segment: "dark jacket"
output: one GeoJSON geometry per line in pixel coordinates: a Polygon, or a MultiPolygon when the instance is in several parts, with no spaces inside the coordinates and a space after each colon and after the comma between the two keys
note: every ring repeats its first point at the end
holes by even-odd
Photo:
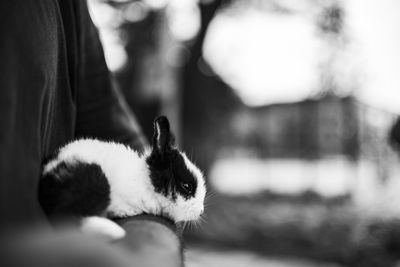
{"type": "Polygon", "coordinates": [[[87,9],[85,0],[13,0],[0,2],[0,142],[0,223],[16,225],[21,224],[40,224],[46,221],[37,200],[37,187],[40,174],[42,161],[62,145],[76,138],[83,137],[94,137],[105,140],[115,140],[128,143],[135,148],[141,148],[143,139],[135,121],[113,85],[105,62],[102,48],[96,30],[91,21],[87,9]]]}

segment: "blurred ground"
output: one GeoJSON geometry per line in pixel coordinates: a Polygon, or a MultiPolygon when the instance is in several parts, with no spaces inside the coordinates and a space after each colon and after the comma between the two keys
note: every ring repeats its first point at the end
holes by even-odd
{"type": "Polygon", "coordinates": [[[205,219],[202,224],[191,231],[189,226],[188,239],[192,243],[207,247],[207,249],[199,249],[189,253],[202,260],[206,253],[220,261],[247,262],[254,259],[254,267],[259,262],[273,262],[274,258],[262,258],[240,251],[251,251],[260,255],[272,255],[278,259],[297,258],[308,259],[311,265],[312,261],[323,262],[330,262],[355,267],[386,267],[393,266],[398,259],[398,253],[400,249],[400,221],[396,219],[368,218],[364,217],[364,212],[358,210],[350,204],[348,199],[342,198],[324,200],[311,193],[291,198],[266,193],[257,197],[231,197],[216,195],[209,203],[205,219]],[[227,249],[217,253],[212,253],[215,247],[227,249]],[[232,259],[238,257],[237,261],[232,259]]]}
{"type": "Polygon", "coordinates": [[[228,250],[212,249],[204,247],[194,246],[196,247],[190,247],[186,253],[186,267],[199,267],[203,266],[212,267],[222,267],[226,266],[233,267],[245,267],[249,266],[258,267],[316,267],[339,267],[339,265],[303,260],[261,256],[252,252],[240,250],[228,250]]]}

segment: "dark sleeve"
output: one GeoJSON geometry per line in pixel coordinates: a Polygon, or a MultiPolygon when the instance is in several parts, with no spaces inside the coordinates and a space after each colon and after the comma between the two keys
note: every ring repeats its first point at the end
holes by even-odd
{"type": "Polygon", "coordinates": [[[75,231],[66,229],[55,232],[40,230],[29,232],[9,233],[0,236],[0,266],[27,267],[68,267],[72,266],[99,267],[138,267],[149,266],[180,267],[184,266],[180,239],[174,224],[162,218],[149,215],[142,215],[120,220],[119,222],[126,232],[126,237],[114,243],[107,243],[99,241],[95,238],[75,231]]]}
{"type": "Polygon", "coordinates": [[[138,266],[154,266],[175,267],[179,267],[183,266],[183,254],[180,236],[182,229],[178,229],[176,225],[170,221],[161,217],[150,215],[139,215],[117,221],[126,232],[126,236],[121,240],[117,242],[117,245],[123,247],[125,252],[127,251],[138,266]]]}
{"type": "Polygon", "coordinates": [[[94,137],[104,140],[113,140],[125,143],[138,150],[142,150],[147,143],[136,120],[127,105],[116,85],[106,65],[102,46],[99,39],[98,33],[90,18],[87,7],[86,1],[78,0],[75,1],[77,9],[78,33],[78,45],[80,51],[78,55],[78,74],[76,98],[77,110],[76,137],[94,137]]]}

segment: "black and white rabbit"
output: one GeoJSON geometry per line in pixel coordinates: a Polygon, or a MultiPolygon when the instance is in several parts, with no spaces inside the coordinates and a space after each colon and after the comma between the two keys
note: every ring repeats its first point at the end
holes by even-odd
{"type": "Polygon", "coordinates": [[[202,172],[180,151],[172,144],[169,122],[166,117],[160,116],[154,122],[154,133],[151,149],[141,154],[122,144],[100,141],[93,139],[81,139],[68,144],[60,149],[56,156],[45,165],[39,185],[39,200],[44,210],[49,217],[72,217],[79,218],[81,222],[81,230],[88,232],[100,232],[113,238],[123,237],[125,233],[122,228],[107,218],[118,218],[136,215],[145,213],[164,216],[175,222],[195,220],[203,213],[206,188],[202,172]]]}

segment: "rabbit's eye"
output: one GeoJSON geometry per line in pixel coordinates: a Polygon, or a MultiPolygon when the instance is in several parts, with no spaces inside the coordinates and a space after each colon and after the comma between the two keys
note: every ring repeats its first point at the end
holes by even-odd
{"type": "Polygon", "coordinates": [[[191,193],[193,189],[192,185],[188,183],[182,183],[180,184],[182,189],[187,193],[191,193]]]}

